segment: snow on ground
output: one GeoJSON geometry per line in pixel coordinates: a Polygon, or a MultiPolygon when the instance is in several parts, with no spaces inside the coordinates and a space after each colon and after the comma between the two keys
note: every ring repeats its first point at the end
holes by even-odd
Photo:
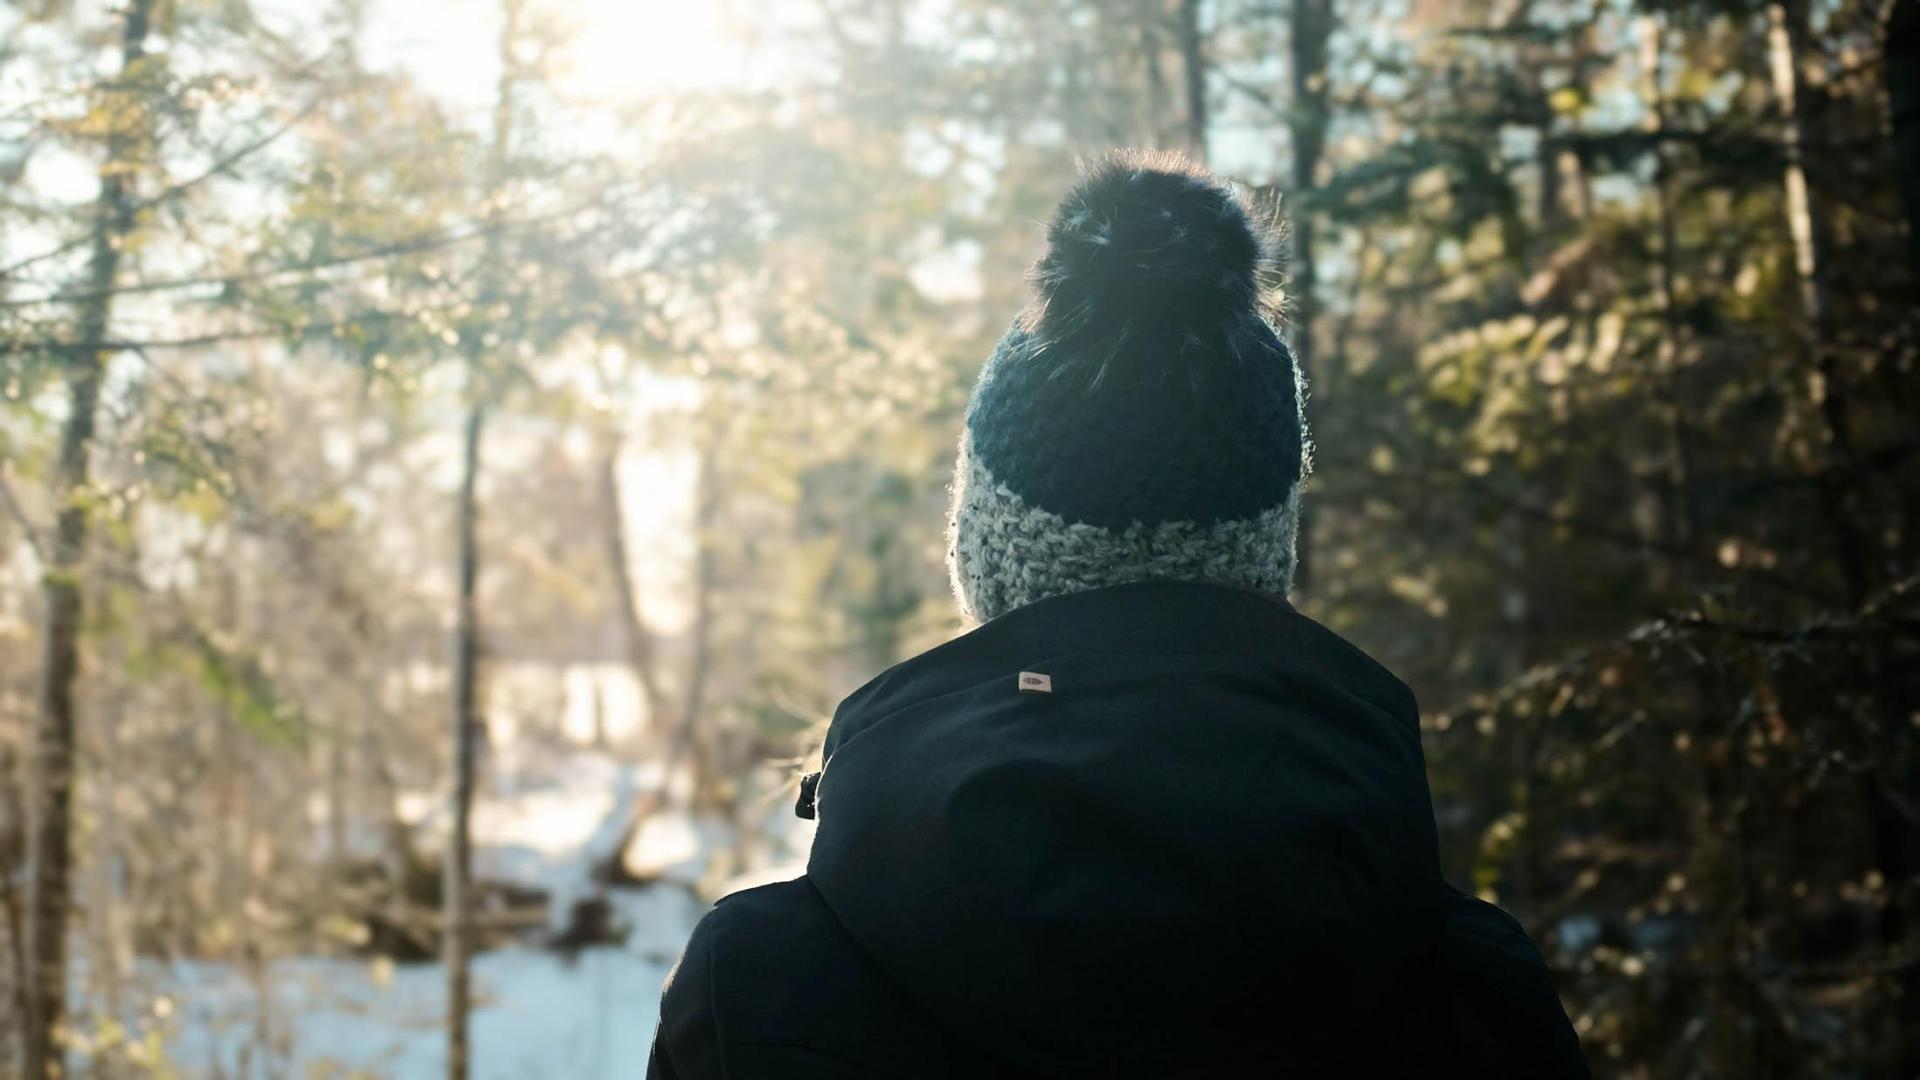
{"type": "MultiPolygon", "coordinates": [[[[625,864],[655,884],[602,891],[592,883],[590,869],[620,842],[637,804],[663,782],[659,765],[638,766],[610,753],[517,738],[491,750],[473,814],[476,876],[547,889],[551,927],[563,925],[577,898],[603,894],[628,934],[623,945],[588,948],[571,958],[529,942],[476,955],[473,961],[475,1006],[470,1016],[474,1080],[551,1077],[584,1080],[644,1077],[662,984],[707,904],[701,894],[723,880],[722,893],[797,875],[813,824],[794,819],[784,800],[767,801],[751,868],[741,874],[727,854],[736,841],[731,824],[668,807],[649,814],[625,849],[625,864]]],[[[118,1021],[134,1043],[157,1035],[157,1058],[183,1077],[237,1080],[374,1076],[426,1080],[444,1075],[446,979],[441,964],[397,965],[383,958],[297,956],[254,965],[197,960],[140,960],[121,1000],[128,1003],[118,1021]]],[[[426,851],[436,849],[447,831],[444,794],[420,791],[402,797],[400,809],[426,851]]],[[[74,1010],[82,1031],[98,1031],[104,1003],[85,999],[86,980],[76,973],[74,1010]]]]}
{"type": "MultiPolygon", "coordinates": [[[[440,964],[400,965],[349,959],[292,958],[250,975],[226,964],[183,962],[152,972],[154,987],[176,1002],[162,1037],[167,1059],[185,1076],[246,1078],[366,1075],[423,1080],[444,1075],[446,1038],[444,1033],[445,973],[440,964]]],[[[570,960],[544,949],[512,947],[478,955],[472,964],[477,1006],[469,1016],[474,1080],[560,1077],[587,1080],[642,1077],[657,1015],[658,996],[673,959],[642,956],[628,948],[589,948],[570,960]]]]}
{"type": "MultiPolygon", "coordinates": [[[[487,777],[476,796],[472,812],[475,877],[544,888],[554,895],[557,917],[565,918],[571,897],[588,885],[591,865],[611,852],[639,798],[657,789],[663,778],[659,764],[637,766],[605,752],[545,746],[533,740],[515,740],[491,751],[487,760],[487,777]]],[[[442,846],[447,829],[447,801],[442,791],[408,793],[400,799],[400,812],[430,851],[442,846]]]]}
{"type": "MultiPolygon", "coordinates": [[[[141,961],[122,1000],[134,1004],[120,1022],[136,1041],[157,1034],[160,1058],[185,1078],[370,1077],[425,1080],[444,1075],[445,971],[440,964],[397,965],[383,958],[299,956],[253,966],[211,961],[141,961]]],[[[473,961],[472,1076],[477,1080],[549,1077],[595,1080],[644,1076],[662,983],[708,903],[695,892],[716,852],[731,842],[730,829],[718,820],[693,819],[675,808],[650,814],[626,851],[629,867],[657,878],[657,884],[604,892],[627,937],[623,946],[592,947],[568,958],[533,941],[476,955],[473,961]]],[[[609,754],[518,740],[493,752],[474,812],[475,870],[479,877],[548,889],[550,924],[564,923],[574,900],[595,891],[589,868],[618,844],[637,801],[661,782],[659,767],[638,767],[609,754]]],[[[445,832],[443,798],[425,792],[403,799],[401,811],[430,851],[445,832]]],[[[103,1003],[75,995],[76,1016],[98,1018],[103,1003]]]]}
{"type": "MultiPolygon", "coordinates": [[[[208,961],[140,961],[121,996],[138,1010],[119,1019],[135,1041],[157,1044],[148,1064],[166,1063],[158,1075],[239,1080],[279,1078],[390,1077],[399,1080],[429,1080],[445,1075],[445,970],[439,963],[397,965],[383,958],[289,957],[254,966],[208,961]]],[[[472,1076],[477,1080],[514,1080],[543,1077],[609,1080],[643,1077],[663,983],[694,924],[708,906],[683,886],[666,884],[611,893],[617,916],[631,931],[625,945],[588,948],[571,957],[533,945],[517,945],[479,954],[473,959],[472,1076]]],[[[76,1011],[97,1024],[99,1002],[75,1001],[76,1011]]]]}

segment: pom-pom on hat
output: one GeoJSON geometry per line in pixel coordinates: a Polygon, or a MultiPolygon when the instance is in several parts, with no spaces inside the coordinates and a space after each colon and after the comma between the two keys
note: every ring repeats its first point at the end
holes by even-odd
{"type": "Polygon", "coordinates": [[[1292,356],[1273,328],[1263,283],[1270,264],[1269,228],[1230,185],[1176,155],[1118,152],[1096,162],[1060,204],[1047,230],[1049,249],[1032,270],[1033,299],[991,356],[972,395],[956,469],[948,532],[948,564],[956,595],[966,615],[982,622],[1047,597],[1141,579],[1228,581],[1284,596],[1292,579],[1299,490],[1308,463],[1300,376],[1292,356]]]}

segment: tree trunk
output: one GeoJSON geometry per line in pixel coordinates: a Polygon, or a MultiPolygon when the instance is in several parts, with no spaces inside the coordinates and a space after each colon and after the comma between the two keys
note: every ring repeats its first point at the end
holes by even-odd
{"type": "MultiPolygon", "coordinates": [[[[1665,30],[1657,16],[1647,15],[1639,23],[1645,84],[1642,91],[1652,106],[1646,122],[1653,137],[1655,176],[1654,190],[1660,240],[1658,283],[1662,323],[1655,356],[1654,384],[1659,395],[1658,410],[1663,422],[1669,491],[1661,504],[1666,544],[1683,551],[1691,550],[1698,533],[1692,487],[1692,452],[1685,427],[1679,382],[1681,342],[1684,331],[1677,292],[1679,276],[1677,217],[1671,167],[1664,143],[1670,120],[1663,82],[1665,67],[1665,30]]],[[[1674,584],[1665,578],[1670,562],[1653,562],[1656,589],[1664,590],[1674,584]]]]}
{"type": "MultiPolygon", "coordinates": [[[[1898,185],[1907,209],[1910,253],[1914,275],[1920,280],[1920,0],[1896,0],[1886,23],[1886,80],[1889,96],[1898,185]]],[[[1904,776],[1891,764],[1869,787],[1869,809],[1877,860],[1892,897],[1883,912],[1880,933],[1889,950],[1911,949],[1920,931],[1917,890],[1920,886],[1920,834],[1891,793],[1915,790],[1910,768],[1904,776]]],[[[1890,1010],[1897,1041],[1890,1058],[1899,1074],[1920,1076],[1920,965],[1910,962],[1898,977],[1901,994],[1890,1010]]],[[[1911,695],[1898,691],[1897,669],[1883,653],[1876,658],[1888,703],[1887,720],[1897,724],[1900,715],[1914,715],[1911,695]]]]}
{"type": "Polygon", "coordinates": [[[671,779],[671,771],[681,755],[691,752],[695,758],[695,788],[692,798],[697,806],[702,795],[704,771],[700,766],[701,754],[698,725],[705,706],[706,687],[711,675],[714,610],[714,596],[718,582],[718,563],[713,538],[721,503],[717,451],[720,434],[711,430],[701,454],[697,483],[695,527],[697,549],[693,620],[690,628],[692,653],[678,730],[669,751],[663,783],[671,779]]]}
{"type": "MultiPolygon", "coordinates": [[[[1782,141],[1786,151],[1785,204],[1802,301],[1810,328],[1811,369],[1809,395],[1818,409],[1829,451],[1819,486],[1823,514],[1829,521],[1850,612],[1861,611],[1876,587],[1875,542],[1854,510],[1853,486],[1861,482],[1853,430],[1848,387],[1835,361],[1829,236],[1819,192],[1804,168],[1813,134],[1799,68],[1811,42],[1809,0],[1782,0],[1769,4],[1769,56],[1774,92],[1782,113],[1782,141]]],[[[1920,835],[1891,791],[1905,790],[1902,778],[1877,771],[1866,776],[1864,787],[1876,863],[1892,894],[1879,919],[1878,933],[1887,955],[1904,955],[1915,936],[1911,883],[1919,870],[1920,835]]],[[[1893,978],[1898,990],[1886,996],[1885,1061],[1896,1075],[1920,1075],[1920,965],[1908,962],[1893,978]]],[[[1877,643],[1856,656],[1862,683],[1880,688],[1883,725],[1895,730],[1909,711],[1894,673],[1896,661],[1877,643]]],[[[1888,76],[1890,91],[1897,86],[1896,52],[1905,47],[1911,59],[1919,30],[1912,0],[1889,13],[1888,76]]],[[[1896,100],[1894,138],[1900,140],[1903,118],[1910,152],[1915,121],[1911,111],[1901,118],[1896,100]]],[[[1905,69],[1908,94],[1913,93],[1912,68],[1905,69]]]]}
{"type": "Polygon", "coordinates": [[[1830,525],[1849,610],[1856,610],[1865,603],[1874,581],[1871,567],[1873,543],[1852,511],[1849,487],[1857,473],[1847,389],[1835,368],[1832,347],[1831,294],[1828,279],[1827,237],[1817,195],[1809,182],[1805,162],[1809,131],[1798,66],[1810,33],[1808,0],[1769,3],[1768,49],[1774,93],[1782,114],[1781,138],[1787,163],[1783,178],[1785,208],[1802,302],[1809,325],[1811,363],[1807,390],[1821,417],[1829,453],[1818,488],[1824,516],[1830,525]]]}
{"type": "MultiPolygon", "coordinates": [[[[452,723],[453,769],[450,830],[444,869],[444,917],[443,961],[447,970],[448,1080],[466,1080],[469,1070],[470,960],[473,942],[473,905],[471,893],[471,813],[481,729],[477,698],[479,629],[475,592],[477,575],[477,485],[487,411],[493,395],[493,374],[488,369],[487,334],[476,327],[466,338],[467,405],[461,486],[457,506],[457,615],[453,647],[452,723]]],[[[514,81],[517,74],[514,52],[524,0],[504,0],[498,51],[499,72],[492,121],[493,127],[484,185],[490,223],[497,223],[512,130],[514,81]]],[[[481,320],[496,319],[500,277],[497,229],[490,229],[480,257],[478,310],[481,320]]]]}
{"type": "Polygon", "coordinates": [[[123,1016],[124,985],[133,965],[130,939],[125,930],[128,923],[128,899],[121,853],[126,849],[118,801],[123,782],[121,733],[128,702],[125,692],[115,693],[101,722],[104,731],[99,782],[95,791],[93,894],[87,913],[93,917],[94,940],[89,950],[89,984],[99,992],[107,1016],[123,1016]]]}
{"type": "MultiPolygon", "coordinates": [[[[1331,0],[1292,0],[1290,35],[1291,57],[1291,107],[1288,117],[1292,157],[1292,187],[1289,214],[1292,240],[1288,268],[1288,301],[1292,330],[1288,339],[1307,386],[1320,391],[1326,373],[1317,368],[1313,334],[1318,313],[1317,291],[1316,232],[1313,203],[1329,120],[1327,69],[1329,45],[1334,23],[1331,0]]],[[[1305,592],[1311,585],[1312,525],[1317,514],[1303,498],[1297,532],[1294,589],[1305,592]]],[[[1300,402],[1304,424],[1306,401],[1300,402]]]]}
{"type": "Polygon", "coordinates": [[[462,478],[457,507],[457,614],[452,657],[452,711],[453,775],[450,828],[445,865],[443,955],[448,977],[448,1073],[451,1080],[464,1080],[468,1070],[469,962],[472,942],[471,859],[471,815],[478,736],[477,695],[478,632],[475,587],[477,572],[476,529],[476,488],[486,409],[478,386],[474,386],[466,423],[462,478]]]}
{"type": "Polygon", "coordinates": [[[629,664],[645,703],[647,725],[650,731],[664,734],[670,706],[658,679],[656,642],[641,617],[637,594],[631,574],[623,505],[619,487],[617,465],[620,449],[618,437],[604,439],[598,467],[598,478],[601,494],[605,552],[615,592],[616,614],[620,621],[629,664]]]}
{"type": "Polygon", "coordinates": [[[1896,0],[1889,13],[1886,25],[1885,79],[1888,93],[1897,183],[1907,210],[1910,259],[1915,278],[1920,280],[1920,0],[1896,0]]]}
{"type": "Polygon", "coordinates": [[[1167,145],[1167,117],[1172,113],[1171,98],[1162,58],[1163,46],[1161,18],[1165,11],[1150,3],[1134,14],[1139,23],[1141,57],[1146,76],[1147,110],[1147,124],[1142,144],[1158,148],[1167,145]]]}
{"type": "Polygon", "coordinates": [[[606,719],[606,710],[605,697],[600,678],[594,677],[589,680],[591,697],[592,717],[591,744],[594,749],[604,751],[610,747],[610,739],[606,719]]]}
{"type": "MultiPolygon", "coordinates": [[[[64,1075],[64,1025],[67,926],[71,909],[72,799],[76,744],[75,692],[78,673],[82,596],[79,580],[88,537],[89,458],[106,355],[91,346],[107,337],[123,240],[133,228],[135,213],[123,160],[133,145],[135,132],[118,127],[108,139],[84,294],[74,331],[80,347],[63,354],[69,400],[52,487],[58,518],[43,579],[46,613],[40,697],[29,769],[31,824],[28,837],[26,927],[32,974],[24,1036],[24,1076],[29,1080],[47,1080],[64,1075]]],[[[155,0],[133,0],[124,17],[120,73],[126,77],[142,60],[155,0]]]]}
{"type": "Polygon", "coordinates": [[[1200,0],[1180,0],[1178,34],[1183,66],[1187,104],[1187,133],[1188,151],[1194,160],[1205,163],[1208,158],[1208,108],[1206,89],[1206,70],[1202,36],[1199,25],[1200,0]]]}
{"type": "Polygon", "coordinates": [[[5,952],[11,963],[7,975],[10,986],[6,1004],[14,1009],[14,1015],[24,1021],[31,1013],[29,949],[25,934],[22,906],[25,891],[16,885],[25,855],[26,835],[25,810],[19,785],[11,782],[20,774],[10,746],[0,743],[0,780],[7,781],[0,784],[0,916],[4,916],[5,952]]]}
{"type": "Polygon", "coordinates": [[[694,529],[696,548],[693,619],[690,627],[691,655],[685,689],[676,722],[663,747],[661,782],[653,791],[635,800],[618,841],[611,847],[605,863],[592,871],[597,882],[624,880],[627,874],[623,856],[644,824],[667,801],[668,789],[681,761],[690,755],[695,758],[693,803],[700,803],[704,773],[697,734],[711,672],[714,607],[714,596],[718,583],[718,559],[711,540],[722,502],[719,484],[717,455],[718,431],[706,432],[698,469],[694,529]]]}

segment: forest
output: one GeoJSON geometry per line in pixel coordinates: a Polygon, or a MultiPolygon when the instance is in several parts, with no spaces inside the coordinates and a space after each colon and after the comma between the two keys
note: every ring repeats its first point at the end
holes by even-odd
{"type": "Polygon", "coordinates": [[[808,848],[792,793],[837,701],[876,672],[962,631],[943,565],[945,503],[967,391],[1025,294],[1047,216],[1083,161],[1114,146],[1179,150],[1241,185],[1281,223],[1283,334],[1304,366],[1313,448],[1293,602],[1398,672],[1415,689],[1447,876],[1516,915],[1540,945],[1596,1077],[1920,1077],[1920,0],[713,0],[12,0],[0,9],[0,1072],[25,1077],[640,1076],[663,980],[697,916],[718,894],[797,871],[808,848]]]}

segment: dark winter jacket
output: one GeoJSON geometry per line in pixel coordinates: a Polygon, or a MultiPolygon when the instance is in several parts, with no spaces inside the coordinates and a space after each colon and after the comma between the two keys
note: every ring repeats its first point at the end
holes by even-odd
{"type": "Polygon", "coordinates": [[[688,1080],[803,1078],[1420,1076],[1553,1078],[1586,1076],[1575,1037],[1537,951],[1513,918],[1442,883],[1413,695],[1371,658],[1275,597],[1229,586],[1155,581],[1063,596],[1024,607],[886,672],[846,699],[833,720],[817,790],[818,831],[805,877],[728,896],[699,924],[665,992],[649,1077],[688,1080]]]}

